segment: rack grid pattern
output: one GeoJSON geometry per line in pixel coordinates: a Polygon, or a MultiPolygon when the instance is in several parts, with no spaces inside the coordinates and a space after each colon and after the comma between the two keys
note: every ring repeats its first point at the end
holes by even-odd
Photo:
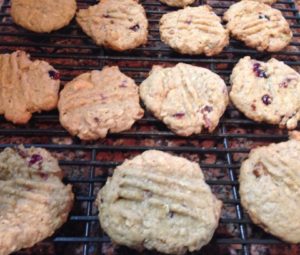
{"type": "MultiPolygon", "coordinates": [[[[16,254],[131,254],[135,252],[125,248],[117,249],[111,246],[109,238],[101,231],[94,202],[95,196],[115,167],[123,161],[148,149],[157,149],[183,156],[199,163],[204,172],[207,183],[212,187],[213,191],[224,203],[220,225],[211,243],[196,254],[254,254],[255,249],[270,249],[275,246],[287,251],[292,248],[253,225],[241,206],[238,193],[238,175],[240,164],[251,148],[272,142],[287,140],[287,132],[270,125],[255,123],[247,119],[230,105],[214,133],[205,133],[187,138],[179,137],[170,131],[160,122],[148,113],[130,130],[119,134],[111,134],[105,139],[94,142],[83,142],[69,135],[59,124],[57,110],[47,113],[35,114],[30,122],[24,126],[15,126],[0,117],[0,149],[22,143],[28,146],[38,146],[48,149],[59,159],[66,176],[65,181],[72,184],[76,197],[74,208],[68,221],[63,228],[53,236],[32,249],[22,251],[16,254]]],[[[247,55],[260,60],[267,60],[272,56],[266,53],[260,53],[244,46],[241,42],[231,39],[230,44],[223,53],[215,57],[189,56],[177,54],[159,40],[158,21],[163,14],[176,9],[161,4],[158,0],[140,0],[141,4],[145,7],[150,25],[150,33],[147,45],[131,51],[122,53],[113,51],[96,46],[81,30],[75,21],[65,28],[53,33],[40,35],[24,30],[13,23],[9,15],[10,1],[4,0],[0,12],[0,53],[11,52],[19,48],[31,54],[33,59],[37,58],[46,60],[61,72],[63,84],[79,74],[94,69],[101,69],[106,65],[118,65],[121,70],[136,80],[138,84],[144,80],[153,65],[162,64],[168,66],[183,62],[208,68],[222,76],[229,86],[228,79],[233,67],[241,57],[247,55]]],[[[280,0],[273,6],[281,10],[290,23],[294,34],[293,42],[287,49],[272,55],[288,64],[299,71],[300,67],[300,16],[293,0],[280,0]]],[[[196,0],[193,7],[206,3],[212,6],[219,16],[235,1],[196,0]]],[[[97,2],[93,0],[78,0],[78,8],[84,8],[97,2]]]]}

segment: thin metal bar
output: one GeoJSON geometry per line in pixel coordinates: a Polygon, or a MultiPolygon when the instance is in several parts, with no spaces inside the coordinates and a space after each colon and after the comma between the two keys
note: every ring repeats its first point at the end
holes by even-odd
{"type": "MultiPolygon", "coordinates": [[[[240,223],[239,226],[240,236],[243,242],[248,242],[247,241],[247,236],[246,227],[244,224],[240,223]]],[[[239,203],[235,205],[236,211],[237,219],[242,220],[243,216],[242,208],[240,204],[239,203]]],[[[237,177],[236,177],[234,172],[232,168],[228,168],[229,177],[231,181],[235,182],[237,181],[237,177]]],[[[238,200],[239,199],[237,186],[233,184],[232,189],[232,193],[234,200],[238,200]]],[[[249,255],[250,253],[248,245],[247,245],[244,243],[243,243],[242,247],[243,251],[243,255],[249,255]]],[[[232,161],[230,153],[226,153],[226,159],[228,164],[231,165],[232,163],[232,161]]],[[[225,137],[223,143],[225,148],[229,148],[228,141],[225,137]]],[[[225,125],[223,124],[221,129],[222,129],[223,134],[225,134],[227,133],[225,125]]]]}

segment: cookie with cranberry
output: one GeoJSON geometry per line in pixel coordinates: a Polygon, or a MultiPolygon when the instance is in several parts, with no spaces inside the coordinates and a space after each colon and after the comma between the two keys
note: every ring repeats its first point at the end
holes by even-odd
{"type": "Polygon", "coordinates": [[[40,148],[34,148],[26,149],[22,146],[15,149],[7,148],[0,154],[0,245],[0,255],[7,255],[24,248],[28,248],[50,236],[66,221],[72,206],[74,197],[71,186],[62,184],[62,171],[59,167],[58,162],[48,151],[40,148]]]}
{"type": "Polygon", "coordinates": [[[160,151],[151,150],[143,153],[117,167],[97,196],[97,201],[101,226],[115,243],[128,246],[140,250],[145,249],[156,250],[165,254],[183,254],[198,250],[210,241],[217,227],[221,212],[222,202],[215,197],[210,188],[205,182],[203,174],[198,163],[160,151]]]}
{"type": "Polygon", "coordinates": [[[94,40],[96,44],[118,51],[123,51],[132,49],[141,46],[147,42],[148,30],[148,23],[143,6],[134,0],[101,0],[99,4],[91,6],[87,9],[79,10],[76,16],[76,20],[86,34],[94,40]]]}
{"type": "Polygon", "coordinates": [[[30,56],[23,51],[17,51],[11,54],[0,54],[0,114],[4,114],[5,118],[10,121],[17,124],[24,124],[28,122],[34,112],[46,111],[54,109],[57,105],[60,82],[60,77],[58,72],[50,65],[47,62],[38,60],[32,61],[30,60],[30,56]]]}
{"type": "Polygon", "coordinates": [[[61,28],[69,24],[74,16],[76,11],[77,5],[75,0],[25,0],[11,0],[11,15],[15,23],[25,28],[34,32],[41,33],[48,33],[61,28]]]}
{"type": "Polygon", "coordinates": [[[161,120],[175,133],[182,136],[189,136],[193,134],[199,134],[206,128],[210,133],[215,129],[219,122],[220,117],[222,116],[228,103],[228,94],[226,86],[223,80],[216,74],[207,69],[182,63],[180,63],[173,67],[164,68],[160,66],[154,66],[149,76],[140,86],[140,95],[146,107],[153,113],[155,117],[161,120]]]}
{"type": "Polygon", "coordinates": [[[266,231],[274,235],[287,242],[294,243],[300,243],[300,150],[300,143],[299,139],[300,133],[294,131],[289,141],[276,144],[275,143],[265,146],[252,149],[247,160],[242,163],[239,180],[240,186],[239,192],[242,204],[250,216],[253,222],[261,227],[266,231]]]}
{"type": "Polygon", "coordinates": [[[282,62],[273,58],[266,62],[257,61],[247,56],[240,60],[234,68],[230,79],[232,86],[230,94],[230,98],[234,105],[249,118],[259,122],[266,122],[272,124],[278,124],[282,128],[293,129],[297,127],[297,123],[300,118],[300,75],[294,70],[282,62]]]}
{"type": "Polygon", "coordinates": [[[232,5],[224,14],[224,20],[227,21],[227,27],[233,37],[244,42],[249,47],[257,49],[259,51],[263,51],[274,52],[279,51],[286,47],[291,41],[293,36],[289,24],[280,11],[260,2],[252,1],[242,1],[232,5]]]}
{"type": "Polygon", "coordinates": [[[139,103],[138,87],[132,79],[121,72],[117,66],[112,67],[106,67],[101,71],[96,70],[80,75],[70,82],[66,84],[61,92],[58,105],[60,122],[72,135],[80,137],[83,140],[93,140],[105,137],[108,132],[115,133],[130,129],[136,120],[141,119],[144,112],[139,103]]]}
{"type": "Polygon", "coordinates": [[[193,3],[196,0],[160,0],[161,2],[166,4],[170,6],[177,7],[184,7],[193,3]]]}
{"type": "Polygon", "coordinates": [[[205,6],[193,7],[188,7],[182,10],[175,11],[164,14],[160,20],[160,28],[159,26],[161,40],[179,53],[193,55],[200,54],[204,54],[208,56],[218,55],[229,43],[229,32],[221,25],[221,19],[215,14],[210,6],[204,5],[205,6]]]}

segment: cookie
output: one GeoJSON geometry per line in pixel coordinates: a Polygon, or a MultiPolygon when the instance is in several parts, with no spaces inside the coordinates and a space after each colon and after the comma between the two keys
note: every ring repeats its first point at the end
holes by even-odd
{"type": "Polygon", "coordinates": [[[203,174],[198,164],[191,162],[186,159],[155,150],[150,150],[130,160],[126,160],[123,164],[117,167],[112,176],[98,194],[97,201],[101,226],[115,243],[128,246],[140,250],[144,248],[170,254],[183,254],[188,251],[198,250],[210,241],[217,226],[220,216],[222,204],[212,193],[209,186],[205,183],[203,174]]]}
{"type": "Polygon", "coordinates": [[[24,248],[28,248],[49,236],[65,222],[72,207],[74,196],[70,185],[64,185],[61,180],[63,171],[59,168],[57,160],[50,155],[46,150],[39,148],[35,148],[25,149],[23,146],[15,149],[8,148],[0,153],[0,255],[6,255],[24,248]]]}
{"type": "Polygon", "coordinates": [[[17,51],[11,54],[0,54],[0,114],[4,114],[5,118],[10,121],[17,124],[24,124],[28,122],[34,112],[47,111],[56,108],[58,99],[58,95],[60,84],[60,77],[58,72],[50,65],[47,62],[38,60],[31,61],[29,55],[22,51],[17,51]]]}
{"type": "Polygon", "coordinates": [[[187,136],[200,133],[204,127],[210,132],[214,130],[218,124],[220,118],[223,114],[228,103],[228,94],[226,86],[223,80],[216,74],[207,69],[182,63],[180,63],[173,67],[164,68],[160,66],[154,66],[149,76],[140,86],[140,95],[146,107],[153,113],[155,117],[161,120],[175,133],[182,136],[187,136]]]}
{"type": "Polygon", "coordinates": [[[60,123],[73,135],[77,135],[83,140],[94,140],[100,138],[104,138],[108,132],[115,133],[130,129],[134,122],[142,117],[144,112],[139,103],[138,87],[132,79],[120,72],[118,66],[106,67],[101,71],[94,71],[82,74],[70,82],[66,84],[60,95],[58,106],[60,123]]]}
{"type": "Polygon", "coordinates": [[[92,6],[87,9],[83,9],[78,12],[76,16],[76,20],[86,34],[92,38],[97,45],[102,45],[105,47],[118,51],[123,51],[139,47],[147,42],[148,30],[148,23],[144,8],[134,0],[101,0],[99,4],[92,6]]]}
{"type": "Polygon", "coordinates": [[[280,11],[260,2],[250,1],[242,1],[232,5],[224,14],[224,20],[228,22],[227,27],[233,37],[244,42],[249,47],[257,49],[259,51],[263,51],[274,52],[279,51],[286,47],[291,41],[293,35],[288,23],[280,11]]]}
{"type": "Polygon", "coordinates": [[[208,56],[218,55],[223,49],[223,48],[229,44],[229,38],[228,31],[222,26],[220,18],[215,14],[210,6],[204,5],[205,6],[193,7],[188,7],[184,9],[164,14],[160,20],[160,28],[159,26],[161,40],[172,48],[180,53],[193,55],[198,54],[204,54],[208,56]]]}
{"type": "MultiPolygon", "coordinates": [[[[272,4],[278,1],[276,0],[251,0],[254,1],[262,3],[271,5],[272,4]]],[[[248,1],[250,0],[246,0],[248,1]]]]}
{"type": "Polygon", "coordinates": [[[240,60],[234,68],[230,79],[232,86],[230,94],[230,98],[233,104],[250,119],[259,122],[264,122],[272,124],[278,124],[282,128],[294,129],[297,125],[297,123],[300,118],[300,75],[294,70],[285,64],[273,58],[266,62],[257,61],[247,56],[240,60]]]}
{"type": "Polygon", "coordinates": [[[286,142],[256,148],[252,149],[247,160],[242,163],[239,180],[240,184],[240,195],[242,204],[250,216],[253,222],[261,227],[266,231],[280,238],[285,241],[292,243],[300,243],[300,152],[300,148],[299,133],[293,136],[299,140],[293,139],[286,142]]]}
{"type": "Polygon", "coordinates": [[[184,7],[193,3],[196,0],[160,0],[161,2],[166,4],[170,6],[177,7],[184,7]]]}
{"type": "Polygon", "coordinates": [[[35,0],[11,0],[11,15],[15,23],[21,26],[26,29],[39,33],[48,33],[61,28],[69,24],[74,16],[76,11],[77,5],[75,0],[35,0]]]}

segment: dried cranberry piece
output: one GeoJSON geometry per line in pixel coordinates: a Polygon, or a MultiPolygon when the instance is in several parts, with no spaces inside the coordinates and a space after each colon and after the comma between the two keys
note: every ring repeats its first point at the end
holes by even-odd
{"type": "Polygon", "coordinates": [[[29,164],[30,165],[32,165],[38,162],[43,160],[43,157],[41,155],[37,154],[33,154],[30,159],[29,164]]]}
{"type": "Polygon", "coordinates": [[[172,116],[178,119],[180,119],[184,117],[185,115],[185,113],[180,112],[178,113],[172,115],[172,116]]]}
{"type": "Polygon", "coordinates": [[[59,80],[60,78],[60,74],[57,72],[53,70],[50,70],[48,73],[50,78],[55,80],[59,80]]]}
{"type": "Polygon", "coordinates": [[[257,77],[263,78],[267,78],[268,77],[265,72],[264,70],[260,69],[261,65],[262,64],[256,63],[253,65],[253,71],[257,77]]]}
{"type": "Polygon", "coordinates": [[[267,94],[263,96],[262,99],[263,103],[266,105],[268,105],[272,103],[272,98],[268,95],[267,94]]]}
{"type": "Polygon", "coordinates": [[[214,109],[212,108],[214,107],[206,105],[201,111],[202,113],[207,112],[209,113],[210,112],[214,109]]]}
{"type": "Polygon", "coordinates": [[[42,179],[47,180],[49,177],[49,175],[45,173],[39,173],[39,175],[42,179]]]}
{"type": "Polygon", "coordinates": [[[126,88],[127,87],[126,83],[127,85],[127,80],[123,80],[121,84],[118,86],[121,88],[126,88]]]}
{"type": "Polygon", "coordinates": [[[137,24],[129,28],[130,29],[134,31],[135,32],[137,32],[140,28],[139,24],[137,24]]]}
{"type": "Polygon", "coordinates": [[[103,17],[106,18],[110,18],[111,16],[107,14],[104,14],[103,17]]]}

